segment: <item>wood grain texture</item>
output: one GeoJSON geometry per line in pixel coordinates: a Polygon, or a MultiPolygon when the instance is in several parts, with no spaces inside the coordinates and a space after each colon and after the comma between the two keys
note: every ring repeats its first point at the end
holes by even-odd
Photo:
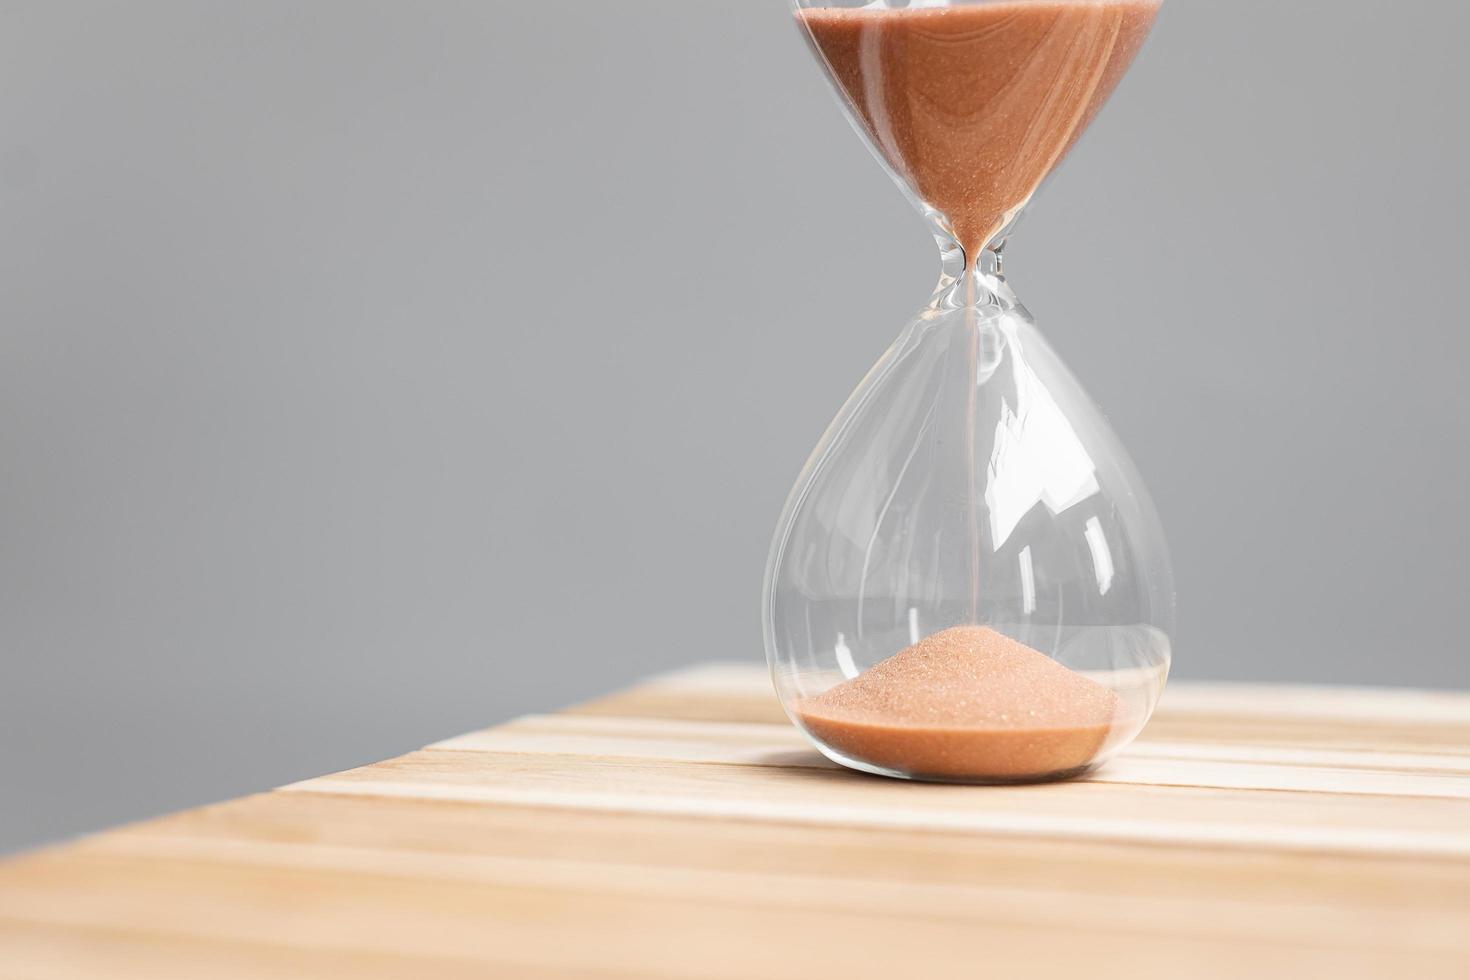
{"type": "Polygon", "coordinates": [[[1470,694],[1315,688],[1175,684],[1139,742],[1089,780],[1044,786],[968,787],[902,783],[845,771],[824,760],[786,723],[762,670],[714,665],[670,675],[556,715],[534,716],[441,742],[397,759],[97,835],[0,864],[0,978],[513,977],[538,978],[1115,977],[1470,977],[1470,694]]]}

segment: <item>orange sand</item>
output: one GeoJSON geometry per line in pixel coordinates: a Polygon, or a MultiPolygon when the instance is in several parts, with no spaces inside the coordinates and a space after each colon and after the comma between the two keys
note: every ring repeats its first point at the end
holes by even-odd
{"type": "Polygon", "coordinates": [[[1063,774],[1082,768],[1095,758],[1119,714],[1119,698],[1108,688],[985,626],[959,626],[936,633],[818,696],[797,701],[792,707],[798,720],[814,738],[846,757],[913,776],[960,780],[1023,780],[1063,774]]]}
{"type": "Polygon", "coordinates": [[[1016,214],[1097,113],[1141,47],[1157,14],[1160,0],[1003,0],[986,4],[920,8],[809,8],[797,14],[841,89],[889,164],[908,181],[920,198],[947,216],[960,244],[971,258],[1016,214]]]}

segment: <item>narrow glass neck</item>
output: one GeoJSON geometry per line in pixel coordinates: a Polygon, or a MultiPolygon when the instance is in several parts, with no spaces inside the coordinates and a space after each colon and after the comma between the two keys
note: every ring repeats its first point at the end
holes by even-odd
{"type": "Polygon", "coordinates": [[[967,307],[1013,307],[1017,301],[1003,274],[1002,255],[1006,240],[1002,235],[979,250],[972,259],[951,235],[935,234],[940,249],[941,273],[931,303],[935,308],[956,309],[967,307]]]}

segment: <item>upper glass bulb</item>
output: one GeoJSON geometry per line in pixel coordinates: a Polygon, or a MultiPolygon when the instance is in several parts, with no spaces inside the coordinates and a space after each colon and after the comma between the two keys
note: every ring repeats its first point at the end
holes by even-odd
{"type": "Polygon", "coordinates": [[[975,4],[841,7],[799,5],[798,18],[859,129],[932,222],[941,247],[944,271],[933,296],[857,389],[822,438],[792,490],[775,535],[765,582],[765,641],[777,689],[791,717],[829,757],[852,767],[887,775],[962,781],[1034,780],[1083,773],[1132,739],[1150,716],[1168,672],[1174,596],[1167,553],[1155,511],[1135,467],[1099,412],[1043,339],[999,270],[1006,231],[1039,185],[1095,115],[1142,44],[1159,5],[1145,0],[999,0],[975,4]]]}

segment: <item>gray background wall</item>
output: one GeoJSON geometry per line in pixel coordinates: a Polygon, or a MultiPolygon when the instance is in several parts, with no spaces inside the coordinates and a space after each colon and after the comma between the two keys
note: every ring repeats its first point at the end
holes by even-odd
{"type": "MultiPolygon", "coordinates": [[[[779,2],[219,2],[2,0],[0,36],[0,848],[12,848],[375,759],[521,712],[547,709],[692,660],[761,658],[757,596],[769,531],[800,463],[849,390],[926,296],[937,270],[929,236],[842,121],[779,2]]],[[[1012,241],[1009,269],[1020,293],[1111,417],[1156,493],[1174,550],[1182,601],[1175,676],[1470,687],[1462,625],[1470,544],[1466,298],[1470,66],[1462,47],[1470,16],[1462,4],[1368,0],[1171,0],[1130,79],[1012,241]]]]}

